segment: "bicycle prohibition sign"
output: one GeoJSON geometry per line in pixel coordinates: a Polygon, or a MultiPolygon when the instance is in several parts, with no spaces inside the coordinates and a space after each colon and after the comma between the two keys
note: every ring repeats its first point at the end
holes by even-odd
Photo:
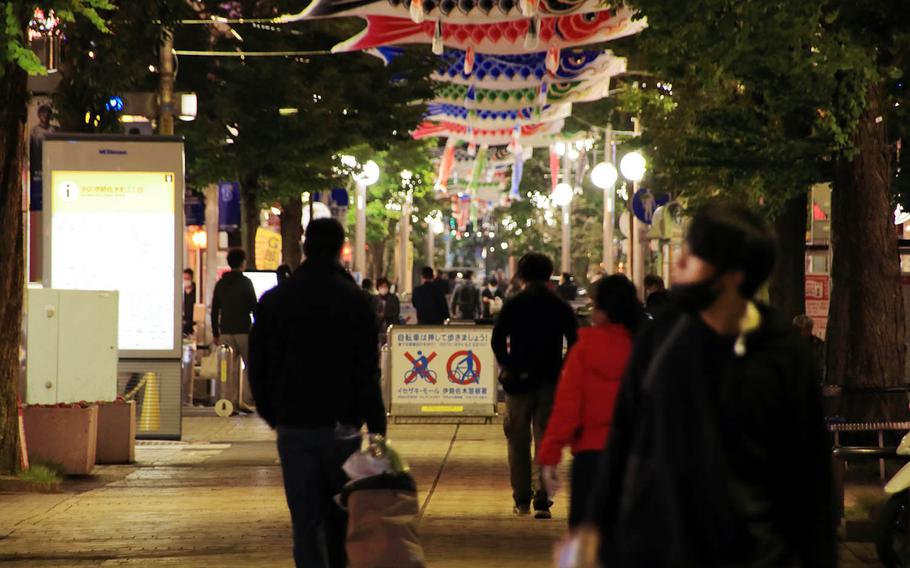
{"type": "Polygon", "coordinates": [[[474,352],[469,350],[463,350],[455,352],[451,355],[446,364],[447,377],[450,382],[461,385],[467,385],[473,383],[479,384],[479,380],[481,369],[480,360],[474,352]]]}

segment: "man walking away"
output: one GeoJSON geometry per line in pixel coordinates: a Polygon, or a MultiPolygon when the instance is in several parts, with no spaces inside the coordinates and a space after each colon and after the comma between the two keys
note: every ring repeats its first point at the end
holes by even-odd
{"type": "Polygon", "coordinates": [[[637,338],[619,396],[590,514],[602,537],[601,560],[604,566],[640,567],[695,566],[707,568],[724,566],[831,567],[836,565],[830,446],[827,442],[816,371],[807,345],[787,321],[754,297],[771,272],[775,255],[774,237],[761,218],[742,206],[714,202],[693,218],[683,250],[678,258],[671,298],[674,304],[637,338]]]}
{"type": "Polygon", "coordinates": [[[668,293],[665,288],[665,284],[662,278],[655,274],[649,274],[644,277],[645,309],[652,318],[657,318],[670,302],[668,293]]]}
{"type": "Polygon", "coordinates": [[[452,302],[452,310],[456,315],[457,319],[466,320],[477,320],[481,315],[481,301],[480,292],[474,284],[472,271],[466,271],[464,277],[464,282],[454,291],[452,302]]]}
{"type": "Polygon", "coordinates": [[[578,291],[578,287],[570,273],[562,273],[559,285],[557,288],[557,293],[561,298],[567,302],[571,302],[577,300],[578,291]]]}
{"type": "Polygon", "coordinates": [[[194,316],[194,308],[196,301],[196,285],[194,281],[194,272],[190,267],[183,270],[183,293],[182,316],[182,333],[185,338],[193,335],[195,329],[194,316]]]}
{"type": "Polygon", "coordinates": [[[513,512],[519,515],[529,514],[532,499],[537,518],[550,518],[550,501],[537,467],[532,480],[531,442],[539,446],[548,421],[563,360],[564,346],[572,347],[577,337],[577,321],[570,306],[548,289],[547,284],[553,272],[553,262],[545,255],[538,253],[528,253],[519,261],[517,277],[523,282],[523,290],[505,303],[493,330],[492,345],[496,358],[502,370],[500,380],[506,393],[506,411],[504,430],[507,438],[511,485],[515,504],[513,512]]]}
{"type": "Polygon", "coordinates": [[[412,297],[412,302],[416,310],[418,325],[442,325],[449,316],[449,311],[445,296],[438,285],[434,280],[434,270],[428,266],[424,266],[421,271],[422,284],[413,290],[412,297]]]}
{"type": "MultiPolygon", "coordinates": [[[[245,366],[249,366],[249,346],[248,341],[251,323],[251,314],[256,309],[257,299],[253,283],[242,274],[246,264],[246,253],[241,249],[234,248],[228,252],[227,260],[231,270],[223,275],[214,288],[211,312],[212,333],[215,343],[227,345],[240,354],[245,366]]],[[[248,373],[244,372],[241,377],[242,387],[242,399],[238,401],[241,410],[252,411],[253,400],[249,384],[248,373]]]]}
{"type": "Polygon", "coordinates": [[[386,419],[376,372],[378,364],[377,321],[367,298],[339,263],[345,232],[335,219],[319,219],[308,224],[304,246],[306,260],[290,279],[263,295],[251,334],[251,380],[259,414],[276,430],[286,493],[293,526],[295,563],[298,568],[343,568],[347,562],[345,551],[346,517],[332,500],[347,480],[340,466],[361,443],[357,431],[365,421],[371,433],[385,434],[386,419]]]}

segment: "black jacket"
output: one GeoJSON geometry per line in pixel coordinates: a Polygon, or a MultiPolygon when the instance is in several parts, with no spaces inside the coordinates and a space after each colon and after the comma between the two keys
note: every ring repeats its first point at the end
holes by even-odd
{"type": "Polygon", "coordinates": [[[376,313],[380,326],[380,333],[386,333],[389,327],[393,325],[398,325],[401,323],[400,308],[400,301],[397,295],[390,292],[384,296],[382,295],[376,295],[372,303],[376,313]]]}
{"type": "Polygon", "coordinates": [[[417,312],[417,318],[418,324],[425,325],[442,325],[449,316],[449,311],[446,299],[439,286],[433,281],[429,281],[415,288],[412,294],[412,302],[417,312]]]}
{"type": "Polygon", "coordinates": [[[602,560],[606,567],[727,566],[774,566],[827,567],[836,565],[830,448],[824,427],[818,382],[808,349],[789,324],[763,306],[761,326],[746,336],[745,355],[736,355],[733,338],[719,337],[698,318],[667,310],[637,338],[613,416],[610,435],[594,490],[589,519],[600,527],[603,535],[602,560]]]}
{"type": "Polygon", "coordinates": [[[211,313],[212,333],[215,337],[225,334],[249,334],[251,323],[250,315],[256,307],[257,301],[256,294],[252,282],[239,271],[231,271],[224,274],[216,284],[213,293],[211,313]]]}
{"type": "Polygon", "coordinates": [[[577,321],[571,307],[542,284],[532,285],[505,302],[494,327],[492,337],[492,346],[497,360],[503,371],[503,386],[507,393],[514,394],[530,391],[542,384],[557,382],[562,367],[564,339],[570,348],[577,339],[577,321]]]}
{"type": "Polygon", "coordinates": [[[340,265],[307,261],[287,280],[263,295],[255,314],[255,321],[250,336],[249,378],[258,411],[271,426],[308,428],[346,424],[359,428],[365,421],[371,432],[385,433],[386,418],[376,371],[378,367],[378,339],[376,318],[371,310],[367,294],[360,289],[340,265]]]}

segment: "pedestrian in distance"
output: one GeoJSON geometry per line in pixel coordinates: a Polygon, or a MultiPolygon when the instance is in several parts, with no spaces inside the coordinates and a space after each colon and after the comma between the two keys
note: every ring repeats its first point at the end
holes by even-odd
{"type": "Polygon", "coordinates": [[[665,288],[665,284],[662,278],[655,274],[650,274],[644,277],[644,288],[645,308],[648,314],[653,318],[658,317],[662,310],[670,303],[669,294],[665,288]]]}
{"type": "Polygon", "coordinates": [[[532,467],[531,445],[533,440],[536,453],[547,425],[562,364],[564,346],[572,347],[577,339],[577,321],[571,307],[546,286],[553,272],[553,262],[545,255],[538,253],[528,253],[519,260],[518,275],[523,284],[523,290],[506,302],[495,324],[492,335],[492,347],[501,371],[499,379],[506,394],[506,411],[504,429],[508,444],[508,457],[514,504],[513,512],[518,515],[530,514],[532,501],[536,518],[551,518],[550,508],[552,504],[542,480],[538,466],[532,467]]]}
{"type": "Polygon", "coordinates": [[[473,281],[473,271],[465,271],[463,283],[454,290],[452,301],[452,311],[458,320],[475,320],[481,317],[482,313],[481,295],[473,281]]]}
{"type": "Polygon", "coordinates": [[[190,268],[186,268],[183,272],[183,292],[182,315],[182,333],[185,337],[192,336],[195,328],[194,315],[194,307],[197,300],[197,290],[194,278],[194,271],[190,268]]]}
{"type": "MultiPolygon", "coordinates": [[[[806,343],[784,318],[754,298],[772,271],[776,246],[773,234],[760,217],[743,206],[717,201],[703,208],[691,221],[670,292],[673,305],[639,334],[622,384],[588,519],[601,535],[600,560],[604,566],[641,567],[696,566],[776,566],[831,567],[836,565],[831,459],[815,366],[806,343]]],[[[582,530],[583,541],[593,533],[582,530]]]]}
{"type": "MultiPolygon", "coordinates": [[[[246,264],[246,253],[242,249],[234,248],[227,253],[227,261],[231,270],[223,275],[216,284],[214,289],[211,310],[211,321],[214,343],[228,345],[239,355],[247,368],[249,364],[249,334],[251,326],[251,316],[257,305],[257,298],[252,281],[243,274],[246,264]]],[[[253,410],[253,400],[248,378],[248,372],[243,372],[241,378],[240,398],[239,403],[240,409],[248,412],[253,410]]]]}
{"type": "Polygon", "coordinates": [[[536,460],[542,467],[542,474],[549,497],[553,497],[560,485],[556,470],[564,447],[571,445],[573,456],[570,491],[569,526],[572,530],[583,521],[600,457],[606,441],[620,384],[631,352],[633,336],[647,318],[634,286],[623,274],[617,274],[600,279],[593,287],[594,310],[592,314],[593,326],[581,329],[578,340],[567,356],[557,388],[554,406],[536,460]]]}
{"type": "Polygon", "coordinates": [[[380,324],[380,333],[385,334],[390,326],[400,324],[400,303],[399,298],[395,294],[391,292],[391,283],[387,278],[383,277],[377,280],[377,290],[378,292],[376,304],[377,314],[380,324]]]}
{"type": "Polygon", "coordinates": [[[489,279],[482,293],[483,312],[482,316],[484,320],[491,321],[501,310],[504,299],[499,290],[499,284],[495,277],[489,279]]]}
{"type": "Polygon", "coordinates": [[[345,231],[335,219],[316,219],[308,225],[304,245],[306,259],[291,278],[264,294],[258,307],[250,340],[251,348],[250,373],[258,410],[263,419],[277,431],[277,443],[293,528],[295,565],[299,568],[343,568],[348,564],[345,552],[346,516],[333,500],[347,481],[341,465],[361,445],[359,431],[364,422],[371,433],[385,434],[386,420],[378,379],[377,322],[367,297],[339,263],[345,231]]]}
{"type": "Polygon", "coordinates": [[[820,378],[823,385],[825,381],[827,361],[826,360],[826,342],[814,334],[815,323],[813,319],[805,314],[797,315],[793,320],[793,325],[806,340],[810,346],[814,360],[820,372],[820,378]]]}
{"type": "Polygon", "coordinates": [[[572,275],[566,272],[561,275],[560,283],[557,288],[557,294],[567,302],[571,302],[577,300],[578,291],[578,287],[572,275]]]}
{"type": "Polygon", "coordinates": [[[412,293],[412,301],[417,313],[417,322],[421,325],[442,325],[449,317],[448,305],[444,294],[434,279],[434,271],[432,267],[424,266],[421,271],[422,284],[414,289],[412,293]]]}

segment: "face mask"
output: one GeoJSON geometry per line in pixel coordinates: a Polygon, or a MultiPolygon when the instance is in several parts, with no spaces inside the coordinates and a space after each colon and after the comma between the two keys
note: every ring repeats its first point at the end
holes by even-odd
{"type": "Polygon", "coordinates": [[[670,289],[669,294],[673,302],[683,311],[691,313],[698,313],[708,308],[717,300],[720,295],[720,290],[716,287],[721,275],[719,274],[702,281],[686,284],[675,284],[670,289]]]}

